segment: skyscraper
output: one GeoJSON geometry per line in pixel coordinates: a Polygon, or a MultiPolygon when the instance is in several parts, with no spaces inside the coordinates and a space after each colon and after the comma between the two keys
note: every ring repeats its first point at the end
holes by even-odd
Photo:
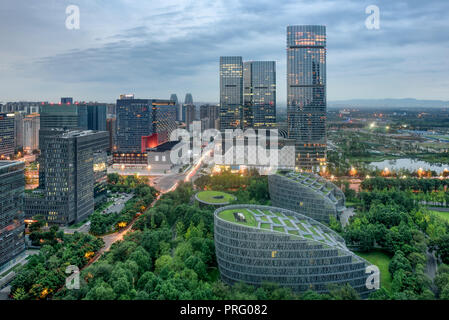
{"type": "Polygon", "coordinates": [[[244,96],[243,119],[243,128],[268,128],[276,126],[276,69],[274,61],[250,61],[243,63],[243,78],[244,96]]]}
{"type": "Polygon", "coordinates": [[[216,120],[220,118],[219,117],[220,107],[216,105],[211,105],[205,104],[207,105],[201,105],[200,108],[200,120],[206,122],[205,127],[207,129],[217,128],[216,127],[216,120]]]}
{"type": "Polygon", "coordinates": [[[14,113],[0,113],[0,158],[4,159],[14,154],[15,140],[14,136],[15,134],[15,120],[14,113]]]}
{"type": "Polygon", "coordinates": [[[40,118],[39,114],[36,113],[28,115],[24,118],[23,125],[23,147],[26,151],[30,152],[34,150],[39,149],[39,136],[40,122],[40,118]]]}
{"type": "Polygon", "coordinates": [[[171,133],[176,127],[176,112],[174,102],[169,100],[143,99],[126,98],[117,100],[116,117],[116,137],[117,151],[128,153],[137,153],[141,152],[142,137],[146,137],[156,133],[158,134],[158,143],[168,141],[171,133]]]}
{"type": "Polygon", "coordinates": [[[241,56],[222,56],[220,59],[220,130],[240,128],[242,119],[243,93],[243,65],[241,56]]]}
{"type": "Polygon", "coordinates": [[[181,114],[180,105],[176,94],[174,92],[170,97],[170,101],[174,102],[175,103],[176,111],[176,120],[178,121],[182,121],[181,118],[181,114]]]}
{"type": "Polygon", "coordinates": [[[106,131],[106,118],[107,108],[105,104],[88,104],[87,107],[87,129],[89,130],[106,131]]]}
{"type": "Polygon", "coordinates": [[[87,129],[87,107],[74,104],[68,104],[70,105],[62,104],[43,104],[40,109],[40,125],[41,129],[63,128],[78,129],[78,128],[87,129]]]}
{"type": "Polygon", "coordinates": [[[193,103],[193,98],[191,93],[187,93],[185,97],[185,99],[184,104],[187,105],[192,105],[193,103]]]}
{"type": "Polygon", "coordinates": [[[0,202],[0,271],[10,261],[16,257],[25,250],[24,236],[23,209],[23,201],[25,185],[24,172],[25,162],[4,161],[0,161],[0,194],[1,192],[0,202]]]}
{"type": "Polygon", "coordinates": [[[190,129],[192,122],[196,120],[196,109],[195,105],[189,104],[191,105],[186,105],[186,119],[185,121],[187,126],[187,130],[191,130],[190,129]]]}
{"type": "Polygon", "coordinates": [[[296,160],[296,166],[308,170],[315,170],[326,164],[326,132],[325,128],[326,118],[326,30],[325,26],[302,25],[304,26],[287,26],[287,109],[288,137],[295,140],[296,160]]]}
{"type": "Polygon", "coordinates": [[[65,225],[81,221],[88,217],[94,211],[94,184],[95,180],[94,167],[94,156],[94,152],[104,152],[108,146],[108,133],[103,131],[79,130],[66,130],[58,128],[40,131],[46,131],[40,136],[44,139],[40,141],[41,151],[39,173],[39,188],[25,195],[25,212],[28,217],[43,215],[49,223],[65,225]]]}
{"type": "Polygon", "coordinates": [[[14,134],[15,146],[15,150],[22,148],[23,148],[24,144],[24,134],[23,136],[24,130],[24,112],[19,112],[19,111],[14,113],[14,127],[15,132],[14,134]]]}

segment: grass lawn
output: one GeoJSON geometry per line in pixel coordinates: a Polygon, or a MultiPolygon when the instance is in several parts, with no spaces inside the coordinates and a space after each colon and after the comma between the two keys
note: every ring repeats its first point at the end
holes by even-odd
{"type": "Polygon", "coordinates": [[[279,220],[277,219],[279,218],[271,218],[271,219],[274,224],[281,224],[279,220]]]}
{"type": "Polygon", "coordinates": [[[449,212],[444,212],[432,210],[429,210],[430,213],[435,215],[443,219],[448,222],[449,222],[449,212]]]}
{"type": "Polygon", "coordinates": [[[238,223],[244,225],[255,227],[257,226],[257,223],[255,219],[253,214],[243,208],[238,208],[240,209],[233,209],[225,210],[219,213],[219,217],[227,221],[238,223]],[[235,212],[239,212],[243,214],[246,218],[246,222],[239,222],[235,220],[234,214],[235,212]]]}
{"type": "Polygon", "coordinates": [[[280,232],[285,232],[285,229],[281,227],[273,227],[273,230],[280,232]]]}
{"type": "Polygon", "coordinates": [[[359,256],[365,259],[378,267],[380,271],[381,283],[381,287],[385,287],[389,292],[391,289],[392,278],[388,270],[389,263],[391,259],[391,257],[383,252],[381,251],[376,250],[369,252],[354,252],[359,256]]]}
{"type": "Polygon", "coordinates": [[[197,194],[198,199],[205,202],[213,204],[226,203],[228,203],[235,199],[233,195],[224,192],[216,191],[202,191],[197,194]]]}
{"type": "Polygon", "coordinates": [[[293,223],[289,220],[284,220],[285,224],[290,227],[294,227],[293,223]]]}
{"type": "Polygon", "coordinates": [[[263,229],[270,229],[271,225],[272,224],[266,223],[261,223],[260,228],[263,229]]]}

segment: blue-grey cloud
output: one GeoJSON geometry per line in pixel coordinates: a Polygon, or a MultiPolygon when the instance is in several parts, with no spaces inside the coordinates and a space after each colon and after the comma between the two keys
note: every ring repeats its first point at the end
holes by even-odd
{"type": "Polygon", "coordinates": [[[278,89],[278,102],[285,102],[285,34],[287,24],[326,24],[328,36],[328,100],[356,98],[409,97],[436,99],[449,99],[448,85],[449,61],[449,2],[408,0],[385,1],[375,0],[286,0],[176,1],[147,2],[130,0],[90,1],[68,1],[44,0],[37,2],[30,8],[24,0],[5,0],[5,10],[0,13],[1,57],[0,69],[6,76],[1,84],[0,100],[15,99],[55,99],[61,95],[78,95],[80,99],[113,101],[119,93],[131,91],[139,95],[167,98],[172,91],[181,96],[190,91],[196,100],[218,101],[218,60],[220,55],[240,55],[249,60],[265,59],[277,61],[278,89]],[[63,27],[65,6],[72,2],[79,5],[81,12],[81,30],[69,31],[63,27]],[[368,30],[365,26],[365,8],[372,4],[380,6],[380,30],[368,30]]]}

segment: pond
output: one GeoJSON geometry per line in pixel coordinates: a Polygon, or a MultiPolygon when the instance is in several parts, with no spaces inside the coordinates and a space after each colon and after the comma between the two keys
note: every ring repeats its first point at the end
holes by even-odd
{"type": "Polygon", "coordinates": [[[449,164],[432,164],[428,162],[424,161],[411,159],[407,158],[391,160],[386,160],[378,162],[371,162],[370,165],[378,169],[382,169],[387,168],[391,170],[408,169],[406,170],[415,171],[421,168],[425,170],[431,170],[437,172],[437,174],[441,174],[445,168],[449,169],[449,164]]]}

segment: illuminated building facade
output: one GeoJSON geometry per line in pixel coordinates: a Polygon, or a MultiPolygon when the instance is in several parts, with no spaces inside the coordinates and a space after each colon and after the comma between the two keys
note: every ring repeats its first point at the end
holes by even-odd
{"type": "Polygon", "coordinates": [[[23,128],[23,147],[25,151],[31,152],[34,150],[39,149],[39,140],[40,118],[40,114],[31,114],[24,117],[23,128]]]}
{"type": "Polygon", "coordinates": [[[307,170],[318,170],[319,166],[324,166],[326,161],[326,132],[325,127],[326,119],[326,26],[309,25],[287,26],[287,110],[288,138],[295,139],[296,155],[296,165],[307,170]]]}
{"type": "Polygon", "coordinates": [[[24,234],[25,227],[23,222],[24,218],[23,213],[23,200],[25,185],[24,172],[25,162],[5,161],[0,161],[0,194],[1,192],[0,202],[0,271],[7,267],[8,263],[23,252],[25,251],[24,234]]]}
{"type": "Polygon", "coordinates": [[[93,152],[93,164],[94,186],[94,203],[96,204],[102,202],[106,198],[107,192],[107,154],[105,150],[101,150],[99,151],[93,152]]]}
{"type": "Polygon", "coordinates": [[[270,128],[276,126],[276,69],[274,61],[249,61],[243,63],[243,77],[244,95],[243,128],[270,128]]]}
{"type": "Polygon", "coordinates": [[[94,211],[94,189],[96,174],[100,175],[104,174],[101,156],[94,160],[96,152],[104,152],[108,146],[108,133],[103,131],[52,129],[50,130],[42,130],[41,150],[39,173],[40,181],[40,186],[31,193],[27,193],[25,199],[25,212],[27,217],[32,217],[39,214],[44,216],[48,223],[65,225],[81,221],[88,217],[94,211]]]}
{"type": "Polygon", "coordinates": [[[170,100],[141,99],[127,98],[117,100],[116,115],[116,140],[117,152],[124,153],[139,153],[141,150],[142,137],[149,136],[154,133],[158,134],[159,144],[169,140],[171,132],[176,129],[176,111],[175,102],[170,100]]]}
{"type": "Polygon", "coordinates": [[[158,140],[158,144],[164,143],[170,140],[170,136],[173,131],[177,128],[176,121],[176,109],[173,103],[169,101],[163,100],[153,100],[153,104],[152,108],[153,114],[152,133],[157,135],[158,140]]]}
{"type": "Polygon", "coordinates": [[[241,56],[222,56],[220,59],[220,130],[241,128],[243,101],[243,64],[241,56]]]}
{"type": "Polygon", "coordinates": [[[241,282],[256,286],[260,286],[267,282],[290,288],[296,292],[304,292],[310,290],[320,293],[325,293],[329,291],[329,285],[342,285],[349,284],[364,298],[376,290],[367,288],[366,284],[368,276],[365,269],[372,264],[359,257],[348,249],[343,238],[328,227],[306,216],[293,211],[275,207],[244,204],[221,207],[214,212],[214,238],[217,260],[222,281],[230,285],[241,282]]]}
{"type": "Polygon", "coordinates": [[[15,144],[15,118],[14,113],[0,113],[0,159],[6,159],[14,154],[15,144]]]}

